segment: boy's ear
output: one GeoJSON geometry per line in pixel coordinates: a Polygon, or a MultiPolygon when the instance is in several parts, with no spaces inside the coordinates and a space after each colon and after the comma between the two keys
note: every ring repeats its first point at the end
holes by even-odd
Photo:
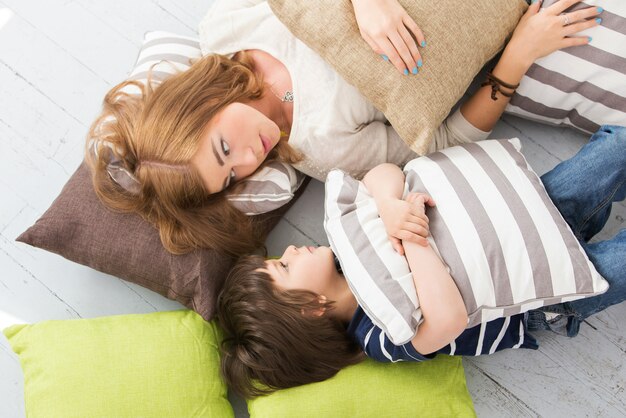
{"type": "Polygon", "coordinates": [[[326,311],[326,307],[322,305],[326,304],[327,298],[323,295],[319,295],[318,298],[318,302],[321,306],[317,308],[312,309],[308,309],[302,308],[301,310],[301,314],[305,316],[313,316],[320,317],[324,315],[326,311]]]}

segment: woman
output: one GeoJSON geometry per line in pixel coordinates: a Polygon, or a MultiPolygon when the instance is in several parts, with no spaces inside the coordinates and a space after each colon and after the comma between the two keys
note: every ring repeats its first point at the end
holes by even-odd
{"type": "MultiPolygon", "coordinates": [[[[325,62],[292,36],[273,14],[264,1],[224,0],[216,2],[200,26],[201,44],[205,52],[218,52],[200,59],[190,70],[165,80],[158,88],[142,88],[144,94],[140,98],[127,96],[122,89],[132,82],[119,84],[106,96],[103,115],[92,126],[89,137],[98,139],[97,157],[88,154],[93,167],[96,192],[107,205],[117,210],[136,212],[157,226],[166,249],[179,254],[200,247],[217,248],[236,255],[248,252],[261,243],[252,223],[227,202],[224,191],[257,170],[266,161],[278,157],[309,175],[322,180],[331,168],[341,168],[357,177],[384,161],[400,165],[416,156],[387,123],[383,115],[332,70],[325,62]],[[108,171],[110,160],[119,160],[124,172],[132,176],[133,188],[122,187],[108,171]]],[[[602,9],[592,7],[561,15],[563,11],[581,0],[561,0],[540,12],[538,3],[531,5],[519,23],[491,76],[491,84],[483,87],[441,126],[432,140],[432,150],[459,143],[484,139],[499,118],[520,79],[535,60],[561,48],[589,43],[590,39],[572,35],[600,23],[595,17],[602,9]]],[[[395,65],[402,67],[397,59],[413,46],[398,41],[398,28],[391,27],[386,44],[367,35],[372,23],[357,11],[363,0],[354,0],[361,32],[378,53],[390,54],[395,65]]],[[[398,9],[396,0],[375,1],[383,14],[391,5],[398,9]]],[[[421,44],[424,39],[417,27],[400,19],[411,30],[421,44]]]]}

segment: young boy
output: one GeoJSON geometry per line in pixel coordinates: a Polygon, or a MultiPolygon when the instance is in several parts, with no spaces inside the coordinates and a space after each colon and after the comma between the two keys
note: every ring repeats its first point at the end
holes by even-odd
{"type": "Polygon", "coordinates": [[[575,337],[581,321],[590,315],[626,299],[626,228],[610,240],[589,244],[589,240],[602,229],[609,215],[612,202],[626,198],[626,127],[605,126],[600,129],[580,152],[541,177],[547,192],[570,226],[598,271],[611,284],[608,292],[595,297],[551,306],[538,310],[492,321],[466,330],[467,314],[459,292],[440,259],[423,238],[429,235],[425,206],[435,204],[427,195],[413,194],[400,201],[404,178],[399,168],[386,164],[371,170],[363,180],[375,200],[384,224],[397,250],[405,253],[411,269],[424,320],[412,341],[400,346],[393,345],[382,330],[374,325],[357,303],[337,265],[332,251],[326,247],[288,247],[280,259],[268,260],[254,256],[243,258],[231,272],[218,299],[218,317],[225,334],[222,350],[222,372],[230,388],[246,398],[275,390],[328,379],[343,367],[360,361],[366,355],[378,361],[425,361],[439,353],[463,355],[489,354],[507,348],[537,348],[537,342],[526,330],[549,329],[575,337]]]}

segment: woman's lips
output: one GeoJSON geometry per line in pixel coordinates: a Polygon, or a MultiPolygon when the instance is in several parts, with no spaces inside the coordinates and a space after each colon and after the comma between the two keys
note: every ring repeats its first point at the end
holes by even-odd
{"type": "Polygon", "coordinates": [[[259,135],[263,146],[264,152],[266,154],[270,151],[272,147],[271,142],[267,137],[261,134],[259,135]]]}

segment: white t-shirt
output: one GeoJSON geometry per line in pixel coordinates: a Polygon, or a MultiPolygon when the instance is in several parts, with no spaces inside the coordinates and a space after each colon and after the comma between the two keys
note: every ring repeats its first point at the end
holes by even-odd
{"type": "MultiPolygon", "coordinates": [[[[304,154],[304,160],[294,165],[297,169],[323,182],[328,172],[334,168],[339,168],[355,177],[359,178],[378,164],[388,162],[401,166],[416,156],[388,123],[383,113],[378,110],[353,86],[344,80],[334,69],[312,50],[291,34],[272,12],[267,2],[258,0],[217,0],[203,19],[199,28],[201,46],[203,54],[215,53],[230,56],[241,50],[254,49],[262,50],[282,62],[290,73],[294,98],[293,107],[293,120],[289,140],[291,146],[304,154]]],[[[432,141],[430,151],[462,143],[484,139],[490,134],[474,127],[456,110],[437,130],[432,141]]]]}

